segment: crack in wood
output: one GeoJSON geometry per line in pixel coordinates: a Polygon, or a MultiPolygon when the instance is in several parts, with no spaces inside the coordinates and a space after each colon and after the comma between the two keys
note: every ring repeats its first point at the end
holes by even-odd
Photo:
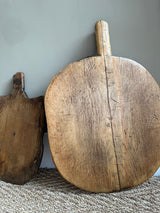
{"type": "Polygon", "coordinates": [[[109,92],[108,77],[107,72],[106,61],[105,57],[104,48],[103,39],[104,41],[103,36],[103,32],[102,34],[102,41],[103,53],[104,61],[105,71],[106,81],[107,95],[107,99],[109,111],[110,117],[111,118],[110,121],[111,126],[112,138],[114,149],[114,150],[116,161],[117,172],[119,185],[120,191],[121,189],[120,176],[119,172],[118,161],[116,150],[114,138],[114,134],[112,120],[111,105],[110,107],[109,92]]]}

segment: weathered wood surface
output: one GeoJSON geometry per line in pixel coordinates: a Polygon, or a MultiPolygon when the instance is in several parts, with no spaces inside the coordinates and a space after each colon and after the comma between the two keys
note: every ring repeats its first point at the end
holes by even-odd
{"type": "Polygon", "coordinates": [[[45,105],[48,128],[49,140],[52,156],[58,170],[65,179],[82,189],[94,192],[108,192],[117,191],[138,185],[145,181],[153,175],[160,165],[160,90],[159,86],[146,69],[139,64],[131,60],[123,58],[111,56],[108,28],[105,22],[101,21],[96,24],[96,37],[99,57],[91,57],[69,65],[53,78],[47,90],[45,97],[45,105]]]}
{"type": "Polygon", "coordinates": [[[26,94],[24,90],[24,73],[17,73],[13,77],[13,89],[11,94],[7,96],[1,96],[0,99],[0,179],[1,179],[7,182],[18,184],[23,184],[28,181],[36,174],[38,169],[40,165],[42,154],[43,149],[42,142],[43,133],[45,129],[45,124],[44,101],[44,97],[41,97],[29,99],[26,94]]]}

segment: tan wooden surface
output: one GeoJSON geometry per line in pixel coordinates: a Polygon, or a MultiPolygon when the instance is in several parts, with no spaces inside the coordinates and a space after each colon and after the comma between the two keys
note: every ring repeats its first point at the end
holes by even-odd
{"type": "Polygon", "coordinates": [[[42,138],[45,126],[44,101],[43,97],[29,99],[26,94],[24,90],[24,73],[17,73],[13,78],[13,89],[11,94],[7,96],[1,96],[0,99],[0,179],[5,180],[3,181],[19,184],[23,184],[28,181],[36,174],[40,164],[42,155],[42,138]]]}
{"type": "Polygon", "coordinates": [[[45,97],[45,103],[50,147],[53,159],[58,170],[65,179],[82,189],[94,192],[108,192],[117,191],[138,185],[145,181],[153,175],[160,165],[160,90],[159,86],[146,69],[139,64],[131,60],[123,58],[111,56],[108,28],[105,22],[101,21],[96,24],[96,34],[98,53],[101,56],[92,57],[70,64],[55,76],[52,80],[47,90],[45,97]]]}

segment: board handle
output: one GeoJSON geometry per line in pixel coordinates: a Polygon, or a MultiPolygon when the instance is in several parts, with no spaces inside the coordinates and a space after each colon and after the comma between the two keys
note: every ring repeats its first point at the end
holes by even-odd
{"type": "Polygon", "coordinates": [[[19,94],[20,94],[26,98],[28,98],[27,94],[25,92],[25,82],[24,73],[20,72],[17,72],[13,77],[13,88],[12,93],[11,93],[13,97],[15,97],[19,94]]]}
{"type": "Polygon", "coordinates": [[[17,72],[13,77],[13,89],[24,91],[25,87],[24,73],[20,72],[17,72]]]}
{"type": "Polygon", "coordinates": [[[104,55],[110,56],[112,55],[111,50],[110,40],[109,31],[108,23],[102,20],[101,20],[97,22],[95,28],[96,40],[97,48],[97,52],[99,56],[106,56],[104,55]]]}

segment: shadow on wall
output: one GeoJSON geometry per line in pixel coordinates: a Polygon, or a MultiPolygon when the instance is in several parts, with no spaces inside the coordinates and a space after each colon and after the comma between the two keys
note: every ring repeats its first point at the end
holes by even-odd
{"type": "Polygon", "coordinates": [[[49,134],[45,133],[43,138],[44,150],[42,160],[40,167],[41,168],[55,168],[55,166],[52,159],[48,140],[48,135],[49,134]]]}

